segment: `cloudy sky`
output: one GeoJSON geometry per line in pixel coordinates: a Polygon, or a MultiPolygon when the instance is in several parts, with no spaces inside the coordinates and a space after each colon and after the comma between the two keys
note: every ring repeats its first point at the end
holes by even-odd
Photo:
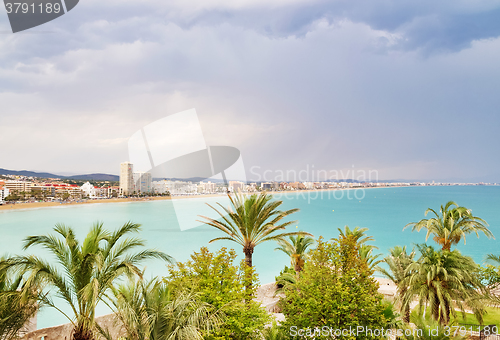
{"type": "Polygon", "coordinates": [[[500,1],[423,0],[419,1],[394,0],[326,1],[302,0],[173,0],[81,0],[78,6],[66,15],[29,31],[12,34],[4,7],[0,9],[0,168],[68,173],[104,172],[118,174],[119,163],[128,159],[127,139],[141,127],[168,115],[195,107],[209,145],[231,145],[240,149],[250,178],[260,171],[339,170],[376,170],[380,179],[402,179],[499,181],[500,109],[500,1]]]}

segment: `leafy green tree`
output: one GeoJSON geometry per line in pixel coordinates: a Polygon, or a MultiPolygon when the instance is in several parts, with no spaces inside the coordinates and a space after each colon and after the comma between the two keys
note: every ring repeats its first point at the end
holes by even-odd
{"type": "Polygon", "coordinates": [[[54,228],[59,237],[54,235],[42,236],[28,236],[24,242],[24,250],[36,245],[43,247],[56,257],[58,267],[39,257],[33,255],[12,257],[6,261],[6,267],[25,274],[27,284],[40,283],[45,283],[56,291],[56,295],[64,300],[70,307],[74,317],[71,317],[58,308],[49,297],[44,299],[45,303],[61,312],[73,324],[74,330],[72,336],[74,340],[92,340],[97,338],[97,333],[105,333],[95,321],[95,310],[97,305],[105,296],[116,279],[125,276],[141,275],[141,271],[138,266],[145,260],[155,258],[171,262],[172,258],[164,253],[154,250],[143,249],[135,251],[144,246],[144,241],[138,238],[128,236],[140,230],[140,225],[128,222],[112,233],[104,229],[102,223],[97,223],[92,227],[82,244],[76,239],[74,231],[65,225],[59,224],[54,228]]]}
{"type": "Polygon", "coordinates": [[[274,250],[281,250],[291,258],[291,264],[297,274],[297,275],[302,271],[305,261],[307,250],[314,242],[314,238],[306,236],[302,234],[295,236],[289,236],[288,240],[285,238],[277,240],[279,247],[274,250]]]}
{"type": "Polygon", "coordinates": [[[127,285],[121,285],[113,290],[114,299],[113,304],[118,318],[124,326],[127,340],[203,340],[202,331],[209,332],[217,328],[221,321],[210,305],[200,301],[197,293],[185,290],[175,295],[169,285],[164,282],[154,279],[150,281],[138,280],[130,280],[127,285]]]}
{"type": "Polygon", "coordinates": [[[210,205],[208,205],[220,215],[220,220],[216,220],[205,216],[201,216],[205,221],[199,221],[205,223],[224,232],[227,236],[217,238],[210,241],[210,243],[219,240],[227,240],[235,242],[242,246],[245,256],[245,260],[248,266],[252,267],[252,255],[256,246],[267,241],[275,241],[288,236],[303,234],[313,236],[308,233],[300,232],[279,232],[296,221],[281,222],[284,218],[298,211],[298,209],[293,209],[285,211],[278,210],[279,206],[284,202],[276,200],[272,200],[272,196],[264,192],[259,194],[255,194],[248,196],[241,193],[233,196],[228,195],[231,203],[231,208],[226,208],[219,203],[220,211],[210,205]]]}
{"type": "Polygon", "coordinates": [[[459,206],[454,201],[449,201],[445,206],[441,206],[438,214],[435,210],[428,208],[425,213],[426,217],[430,211],[436,216],[428,219],[423,219],[418,222],[413,222],[406,225],[404,229],[411,226],[413,231],[419,231],[424,228],[427,229],[426,242],[430,235],[434,235],[433,240],[441,246],[443,250],[451,250],[451,246],[457,244],[463,238],[465,244],[467,234],[474,233],[479,237],[479,232],[483,232],[488,238],[494,238],[492,233],[488,228],[488,224],[482,219],[473,215],[469,209],[459,206]]]}
{"type": "Polygon", "coordinates": [[[0,339],[6,340],[17,339],[18,334],[36,313],[39,308],[38,299],[39,287],[28,287],[23,284],[22,275],[13,275],[10,271],[5,268],[5,263],[3,257],[0,260],[0,339]]]}
{"type": "MultiPolygon", "coordinates": [[[[389,249],[390,255],[384,258],[384,262],[389,266],[389,271],[381,267],[377,267],[377,270],[396,284],[398,291],[398,298],[401,299],[405,294],[409,287],[405,284],[404,280],[411,272],[407,271],[408,266],[414,262],[415,253],[412,249],[412,252],[408,254],[405,247],[396,246],[396,247],[389,249]]],[[[410,323],[410,306],[407,304],[401,306],[401,313],[403,316],[403,322],[410,323]]]]}
{"type": "MultiPolygon", "coordinates": [[[[359,255],[359,246],[355,237],[351,235],[340,235],[338,240],[324,242],[322,238],[318,239],[316,249],[312,250],[299,279],[296,284],[285,291],[286,297],[280,300],[280,305],[286,317],[283,326],[291,331],[293,326],[299,329],[321,329],[325,326],[335,329],[347,329],[351,326],[355,328],[360,325],[374,329],[386,326],[386,321],[383,315],[384,307],[382,303],[382,295],[378,293],[378,283],[370,276],[374,273],[369,269],[367,264],[359,255]]],[[[350,337],[345,335],[337,335],[337,339],[345,339],[350,337]]]]}
{"type": "Polygon", "coordinates": [[[421,244],[417,246],[421,254],[419,260],[409,265],[406,270],[409,274],[402,280],[402,284],[408,288],[402,299],[403,305],[408,306],[416,295],[418,297],[421,315],[424,305],[429,305],[432,318],[444,325],[450,323],[450,315],[456,316],[456,308],[460,309],[464,315],[466,307],[473,311],[478,321],[482,322],[485,303],[488,298],[478,275],[478,266],[470,257],[464,256],[457,250],[451,251],[444,250],[437,251],[431,246],[421,244]]]}
{"type": "Polygon", "coordinates": [[[181,291],[187,288],[199,293],[200,300],[213,306],[216,310],[220,310],[225,316],[224,324],[216,332],[204,333],[204,339],[215,340],[229,339],[240,340],[256,338],[259,333],[263,329],[265,324],[269,321],[269,317],[260,304],[252,300],[255,296],[256,286],[258,281],[254,269],[242,261],[239,266],[235,264],[237,255],[235,251],[222,248],[215,253],[209,252],[207,248],[202,247],[200,251],[193,254],[190,260],[184,263],[179,262],[174,266],[170,267],[169,276],[166,280],[173,291],[181,291]],[[252,287],[246,290],[248,286],[252,287]]]}

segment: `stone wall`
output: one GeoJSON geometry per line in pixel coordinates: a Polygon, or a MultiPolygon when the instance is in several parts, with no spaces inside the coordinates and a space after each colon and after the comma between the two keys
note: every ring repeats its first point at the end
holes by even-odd
{"type": "MultiPolygon", "coordinates": [[[[62,325],[37,330],[28,333],[23,336],[21,340],[70,340],[73,328],[73,324],[70,323],[62,325]]],[[[108,329],[113,339],[117,339],[123,335],[121,328],[114,315],[115,314],[110,314],[96,318],[97,323],[103,328],[108,329]]]]}

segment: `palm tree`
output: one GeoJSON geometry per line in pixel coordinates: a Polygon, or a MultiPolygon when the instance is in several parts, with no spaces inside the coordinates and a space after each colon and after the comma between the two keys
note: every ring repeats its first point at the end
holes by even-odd
{"type": "Polygon", "coordinates": [[[373,245],[369,245],[364,244],[360,245],[358,251],[361,258],[362,259],[366,261],[370,270],[374,270],[378,264],[382,262],[384,260],[381,260],[377,259],[383,254],[374,254],[372,253],[374,249],[379,249],[373,245]]]}
{"type": "Polygon", "coordinates": [[[293,209],[285,211],[278,210],[278,207],[284,202],[280,201],[272,201],[272,196],[264,192],[257,195],[245,196],[241,194],[236,194],[234,198],[228,194],[232,207],[226,208],[219,203],[218,204],[223,211],[219,211],[211,205],[208,205],[219,214],[221,219],[217,220],[208,217],[200,216],[206,221],[199,221],[223,231],[227,236],[216,238],[210,241],[210,243],[218,240],[227,240],[235,242],[242,246],[245,256],[245,260],[248,266],[252,267],[252,255],[256,246],[267,241],[275,241],[287,236],[298,235],[313,235],[303,232],[290,232],[284,233],[279,231],[284,229],[289,225],[295,223],[294,221],[280,223],[284,218],[298,211],[298,209],[293,209]]]}
{"type": "Polygon", "coordinates": [[[405,271],[408,275],[402,280],[402,284],[408,288],[402,298],[403,306],[408,306],[416,294],[418,298],[421,313],[424,305],[429,304],[432,318],[444,325],[448,324],[450,320],[450,314],[456,316],[455,308],[459,308],[465,316],[465,307],[471,308],[480,324],[484,313],[486,293],[478,278],[476,264],[470,257],[462,256],[458,250],[451,251],[435,251],[433,247],[423,244],[417,246],[421,254],[419,260],[409,265],[405,271]]]}
{"type": "Polygon", "coordinates": [[[277,288],[275,294],[276,295],[283,293],[288,289],[292,289],[297,282],[298,276],[288,272],[284,272],[280,276],[276,277],[276,286],[277,288]]]}
{"type": "Polygon", "coordinates": [[[31,287],[26,287],[23,283],[22,275],[14,275],[4,268],[5,262],[3,258],[0,258],[0,338],[5,340],[16,339],[21,331],[29,322],[32,317],[35,316],[39,306],[37,302],[38,298],[38,293],[40,289],[31,287]]]}
{"type": "Polygon", "coordinates": [[[45,303],[61,312],[73,325],[74,331],[72,336],[74,340],[91,340],[96,339],[98,332],[104,335],[105,331],[101,329],[94,319],[97,304],[104,299],[107,292],[116,279],[125,275],[130,276],[142,274],[138,265],[145,260],[155,258],[171,262],[172,258],[164,253],[154,250],[141,250],[134,252],[136,248],[144,246],[144,241],[134,237],[125,237],[140,230],[140,225],[128,222],[112,233],[104,229],[102,223],[95,223],[81,245],[76,238],[73,229],[59,223],[54,229],[60,237],[53,235],[27,237],[24,242],[24,250],[38,244],[53,254],[57,258],[58,266],[53,265],[41,258],[33,255],[13,257],[7,260],[7,267],[25,274],[27,285],[42,281],[56,290],[57,296],[61,298],[70,306],[73,316],[71,317],[58,308],[49,297],[44,298],[45,303]]]}
{"type": "Polygon", "coordinates": [[[500,266],[500,255],[488,254],[486,260],[487,261],[489,261],[495,263],[499,266],[500,266]]]}
{"type": "Polygon", "coordinates": [[[130,281],[128,285],[122,285],[117,288],[113,289],[114,298],[113,303],[117,316],[123,325],[128,340],[192,340],[203,339],[202,331],[208,332],[216,328],[222,322],[217,313],[212,311],[211,306],[200,301],[196,293],[187,291],[174,294],[166,283],[154,279],[148,282],[143,280],[130,281]]]}
{"type": "MultiPolygon", "coordinates": [[[[402,296],[404,296],[409,287],[404,284],[404,279],[408,276],[409,272],[406,271],[409,265],[414,262],[415,253],[412,249],[412,252],[408,254],[406,250],[406,246],[403,247],[397,246],[396,247],[389,249],[390,255],[384,258],[383,262],[385,262],[389,268],[389,271],[381,267],[377,267],[377,270],[396,284],[398,291],[398,296],[400,300],[402,296]]],[[[401,313],[403,316],[403,322],[410,323],[410,311],[409,304],[405,306],[401,306],[401,313]]]]}
{"type": "Polygon", "coordinates": [[[300,234],[296,236],[288,236],[289,241],[285,238],[277,240],[279,247],[274,250],[281,250],[291,258],[291,264],[294,269],[298,275],[302,270],[304,265],[307,248],[314,244],[314,240],[312,237],[306,236],[304,234],[300,234]]]}
{"type": "MultiPolygon", "coordinates": [[[[365,232],[369,230],[369,228],[360,228],[357,226],[352,230],[346,225],[343,230],[339,228],[337,228],[340,234],[340,236],[346,237],[347,238],[349,236],[353,236],[355,241],[360,245],[361,245],[369,241],[374,241],[373,237],[371,236],[366,236],[365,232]]],[[[335,240],[333,237],[331,240],[335,240]]]]}
{"type": "Polygon", "coordinates": [[[466,239],[466,234],[474,233],[479,237],[478,231],[482,232],[489,238],[494,238],[492,232],[487,228],[488,224],[482,219],[472,215],[471,211],[467,208],[458,206],[458,204],[450,200],[444,207],[441,205],[439,214],[434,210],[430,208],[426,209],[425,215],[431,212],[436,216],[429,219],[423,219],[418,222],[414,222],[407,224],[403,230],[412,225],[412,231],[419,231],[423,228],[427,229],[426,242],[430,235],[434,234],[434,241],[441,245],[443,250],[450,250],[452,245],[457,244],[463,238],[465,245],[466,239]]]}
{"type": "MultiPolygon", "coordinates": [[[[379,248],[373,245],[364,244],[369,241],[374,241],[374,238],[371,236],[367,236],[365,232],[369,230],[368,228],[362,228],[356,227],[352,230],[346,225],[343,230],[338,228],[339,233],[340,233],[339,237],[349,237],[353,239],[358,245],[358,251],[362,259],[366,261],[368,265],[370,270],[374,269],[378,263],[382,262],[382,260],[377,260],[382,254],[372,254],[373,250],[379,248]]],[[[334,237],[330,240],[336,240],[334,237]]]]}

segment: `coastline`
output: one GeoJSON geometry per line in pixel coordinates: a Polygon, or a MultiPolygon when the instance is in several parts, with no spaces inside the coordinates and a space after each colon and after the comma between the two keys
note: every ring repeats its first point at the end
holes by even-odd
{"type": "MultiPolygon", "coordinates": [[[[205,198],[220,197],[224,194],[208,194],[204,195],[189,195],[167,196],[140,198],[119,198],[97,199],[91,199],[83,201],[59,202],[40,202],[18,203],[13,204],[9,203],[0,206],[0,212],[33,209],[57,207],[67,206],[67,207],[89,204],[124,203],[134,203],[147,202],[161,200],[167,200],[205,198]]],[[[287,198],[287,195],[298,195],[315,193],[316,197],[326,195],[335,195],[335,192],[353,190],[351,191],[370,189],[396,188],[407,187],[417,187],[415,186],[387,186],[369,187],[347,188],[317,189],[311,189],[287,191],[268,191],[268,193],[277,199],[281,199],[283,197],[287,198]]],[[[243,193],[247,195],[252,193],[243,193]]]]}

